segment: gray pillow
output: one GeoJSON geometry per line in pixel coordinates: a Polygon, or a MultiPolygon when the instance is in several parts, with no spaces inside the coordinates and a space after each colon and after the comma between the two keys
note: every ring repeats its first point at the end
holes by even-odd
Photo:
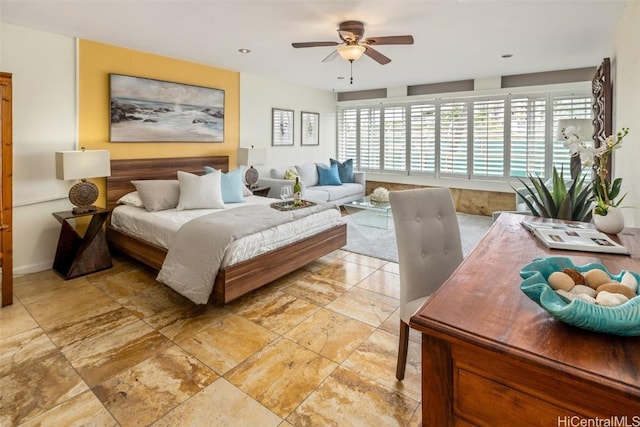
{"type": "Polygon", "coordinates": [[[316,163],[305,163],[307,164],[297,165],[295,167],[301,180],[306,187],[317,186],[319,181],[319,178],[316,163]]]}
{"type": "Polygon", "coordinates": [[[178,180],[137,180],[130,182],[135,186],[139,196],[143,203],[146,210],[151,212],[175,208],[178,204],[180,192],[178,180]]]}
{"type": "Polygon", "coordinates": [[[201,176],[181,171],[177,171],[180,192],[179,197],[178,210],[196,209],[223,209],[224,205],[221,188],[221,177],[222,173],[219,169],[212,172],[201,176]]]}

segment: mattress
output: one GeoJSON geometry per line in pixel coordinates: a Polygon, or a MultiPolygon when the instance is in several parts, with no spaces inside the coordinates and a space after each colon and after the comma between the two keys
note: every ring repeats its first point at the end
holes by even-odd
{"type": "MultiPolygon", "coordinates": [[[[238,263],[318,233],[322,231],[343,223],[340,212],[336,209],[330,209],[254,234],[243,237],[233,242],[222,261],[222,268],[238,263]]],[[[224,209],[199,209],[178,211],[174,209],[153,212],[149,212],[142,208],[125,205],[118,205],[113,211],[111,218],[111,226],[120,231],[124,232],[161,247],[168,249],[173,241],[176,233],[181,226],[190,220],[224,209]]],[[[225,205],[225,210],[253,204],[266,204],[273,203],[275,199],[253,196],[245,197],[245,202],[225,205]]]]}

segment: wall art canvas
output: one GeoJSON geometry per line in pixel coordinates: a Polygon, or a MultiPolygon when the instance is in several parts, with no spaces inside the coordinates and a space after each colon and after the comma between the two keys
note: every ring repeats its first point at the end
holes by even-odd
{"type": "Polygon", "coordinates": [[[310,145],[319,145],[319,113],[307,112],[302,111],[301,114],[301,146],[310,145]]]}
{"type": "Polygon", "coordinates": [[[272,146],[287,146],[294,145],[294,112],[291,110],[286,110],[274,108],[272,110],[272,146]]]}
{"type": "Polygon", "coordinates": [[[224,90],[116,74],[110,74],[110,142],[224,142],[224,90]]]}

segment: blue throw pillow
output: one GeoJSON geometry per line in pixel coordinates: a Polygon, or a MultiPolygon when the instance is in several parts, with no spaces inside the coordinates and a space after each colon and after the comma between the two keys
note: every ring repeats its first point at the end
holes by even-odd
{"type": "MultiPolygon", "coordinates": [[[[243,196],[243,189],[244,185],[242,179],[242,170],[239,168],[231,172],[221,174],[221,188],[222,198],[224,203],[238,203],[246,201],[243,196]]],[[[205,165],[205,174],[212,173],[215,169],[205,165]]]]}
{"type": "Polygon", "coordinates": [[[342,183],[340,179],[338,169],[338,165],[333,164],[328,168],[318,165],[317,166],[318,173],[319,177],[319,185],[341,185],[342,183]]]}
{"type": "Polygon", "coordinates": [[[343,162],[334,159],[330,159],[331,165],[337,165],[338,170],[340,179],[342,183],[354,183],[353,168],[353,159],[349,159],[343,162]]]}

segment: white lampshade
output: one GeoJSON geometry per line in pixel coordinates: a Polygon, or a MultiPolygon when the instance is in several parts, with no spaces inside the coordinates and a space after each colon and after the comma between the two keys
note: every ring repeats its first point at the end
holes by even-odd
{"type": "Polygon", "coordinates": [[[365,51],[366,49],[365,47],[357,44],[350,45],[342,45],[336,48],[338,52],[342,58],[348,61],[354,61],[359,59],[365,51]]]}
{"type": "Polygon", "coordinates": [[[594,128],[593,126],[592,119],[562,119],[558,121],[556,137],[556,141],[561,141],[564,139],[562,134],[562,130],[572,126],[576,129],[575,134],[579,137],[579,141],[592,141],[593,139],[594,128]]]}
{"type": "Polygon", "coordinates": [[[238,148],[237,157],[237,164],[246,166],[263,165],[266,160],[266,149],[251,147],[253,148],[238,148]]]}
{"type": "Polygon", "coordinates": [[[110,152],[107,150],[85,150],[83,151],[64,151],[56,152],[56,178],[63,180],[72,180],[110,176],[110,152]]]}

